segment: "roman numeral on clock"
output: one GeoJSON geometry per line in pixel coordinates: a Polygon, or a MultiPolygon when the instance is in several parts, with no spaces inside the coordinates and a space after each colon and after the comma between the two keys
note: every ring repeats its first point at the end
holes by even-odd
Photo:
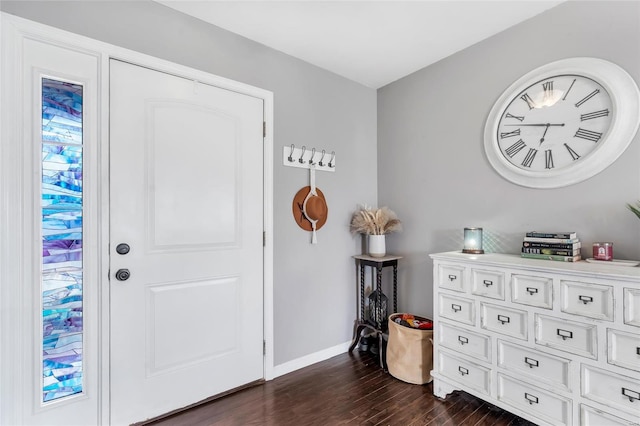
{"type": "Polygon", "coordinates": [[[602,133],[597,132],[583,129],[579,128],[574,137],[577,137],[595,142],[598,142],[602,135],[602,133]]]}
{"type": "Polygon", "coordinates": [[[608,116],[609,114],[609,109],[604,109],[606,110],[602,110],[590,113],[584,114],[581,115],[581,121],[584,121],[601,117],[608,116]]]}
{"type": "Polygon", "coordinates": [[[516,129],[516,130],[510,132],[506,132],[500,133],[501,140],[502,139],[510,137],[519,136],[520,134],[520,129],[516,129]]]}
{"type": "Polygon", "coordinates": [[[520,97],[522,100],[526,102],[530,110],[536,108],[536,105],[532,98],[526,93],[520,97]]]}
{"type": "Polygon", "coordinates": [[[521,139],[520,139],[512,145],[505,150],[505,154],[512,158],[513,157],[526,146],[523,140],[521,139]]]}
{"type": "Polygon", "coordinates": [[[530,148],[525,158],[521,164],[522,166],[527,167],[531,167],[531,165],[538,151],[534,148],[530,148]]]}
{"type": "Polygon", "coordinates": [[[564,143],[565,148],[566,148],[574,161],[579,159],[580,157],[580,155],[575,152],[567,143],[564,143]]]}
{"type": "Polygon", "coordinates": [[[525,117],[523,116],[515,116],[510,113],[507,113],[505,117],[506,118],[512,118],[516,119],[520,121],[523,121],[525,117]]]}
{"type": "Polygon", "coordinates": [[[586,96],[575,104],[576,107],[579,107],[594,96],[600,92],[600,91],[601,90],[597,89],[595,90],[586,96]]]}
{"type": "Polygon", "coordinates": [[[552,99],[553,97],[553,81],[549,81],[542,84],[544,92],[544,99],[552,99]]]}
{"type": "Polygon", "coordinates": [[[550,169],[554,168],[554,166],[552,154],[552,150],[548,149],[550,150],[545,150],[545,167],[546,169],[550,169]]]}

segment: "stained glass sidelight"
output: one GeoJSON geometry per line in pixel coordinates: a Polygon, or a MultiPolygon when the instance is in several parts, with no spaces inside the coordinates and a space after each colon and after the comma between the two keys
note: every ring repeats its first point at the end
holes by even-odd
{"type": "Polygon", "coordinates": [[[82,392],[83,388],[83,243],[82,153],[83,131],[83,85],[42,78],[42,282],[42,328],[43,346],[42,350],[43,402],[82,392]]]}

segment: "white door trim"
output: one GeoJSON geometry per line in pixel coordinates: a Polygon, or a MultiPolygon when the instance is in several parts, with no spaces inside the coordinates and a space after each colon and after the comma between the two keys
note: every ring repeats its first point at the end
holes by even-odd
{"type": "MultiPolygon", "coordinates": [[[[98,149],[99,180],[97,184],[100,200],[99,217],[99,267],[101,280],[99,284],[100,333],[99,354],[101,397],[100,417],[103,424],[109,424],[109,299],[108,295],[109,243],[109,145],[109,108],[109,60],[112,58],[170,73],[185,76],[201,82],[263,99],[266,130],[264,141],[264,207],[263,218],[266,235],[264,251],[264,336],[266,343],[264,363],[264,379],[269,380],[274,377],[273,328],[273,93],[269,91],[164,60],[0,12],[2,35],[2,68],[0,72],[0,91],[2,98],[2,107],[0,111],[0,132],[2,143],[0,150],[0,199],[6,208],[0,209],[0,274],[0,336],[0,389],[5,396],[15,395],[13,389],[20,383],[22,370],[27,367],[21,360],[20,349],[24,338],[12,322],[11,311],[27,302],[19,286],[23,280],[24,252],[31,249],[23,243],[21,212],[18,208],[29,182],[22,181],[23,165],[30,160],[25,158],[21,145],[23,129],[17,124],[21,122],[21,108],[12,108],[22,104],[19,88],[23,85],[21,73],[21,39],[34,39],[101,57],[99,114],[100,142],[98,149]]],[[[27,401],[3,398],[0,404],[0,424],[20,424],[27,401]]]]}

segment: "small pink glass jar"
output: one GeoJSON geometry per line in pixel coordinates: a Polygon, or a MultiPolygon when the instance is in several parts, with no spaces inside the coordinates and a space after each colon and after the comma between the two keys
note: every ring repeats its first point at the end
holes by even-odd
{"type": "Polygon", "coordinates": [[[613,261],[613,243],[607,242],[598,242],[593,244],[593,258],[596,260],[609,261],[613,261]]]}

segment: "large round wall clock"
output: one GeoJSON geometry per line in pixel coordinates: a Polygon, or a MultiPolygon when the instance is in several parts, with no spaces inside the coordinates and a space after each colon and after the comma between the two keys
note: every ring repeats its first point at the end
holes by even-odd
{"type": "Polygon", "coordinates": [[[550,63],[527,73],[511,85],[499,98],[490,112],[485,126],[484,145],[489,162],[501,176],[519,185],[535,188],[555,188],[570,185],[587,179],[602,171],[616,160],[626,149],[636,134],[640,120],[640,93],[636,84],[630,75],[616,64],[597,58],[571,58],[550,63]]]}

